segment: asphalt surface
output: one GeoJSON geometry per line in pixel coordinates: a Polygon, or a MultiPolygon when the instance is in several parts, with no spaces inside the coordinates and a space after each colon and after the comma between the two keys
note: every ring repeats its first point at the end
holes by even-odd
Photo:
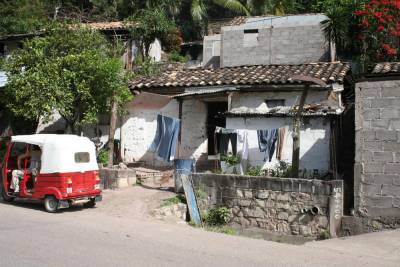
{"type": "Polygon", "coordinates": [[[55,214],[46,213],[41,205],[28,203],[8,204],[0,202],[0,266],[42,266],[200,266],[357,266],[400,266],[400,231],[393,231],[348,238],[308,243],[306,245],[298,246],[203,231],[183,224],[175,224],[121,216],[116,217],[103,212],[101,207],[93,209],[74,208],[55,214]]]}

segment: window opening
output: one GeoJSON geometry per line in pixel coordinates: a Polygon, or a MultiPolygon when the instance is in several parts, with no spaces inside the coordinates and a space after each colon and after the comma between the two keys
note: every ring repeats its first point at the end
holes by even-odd
{"type": "Polygon", "coordinates": [[[269,109],[281,106],[285,106],[285,100],[283,99],[269,99],[265,100],[265,102],[267,106],[268,110],[269,109]]]}
{"type": "Polygon", "coordinates": [[[88,163],[90,160],[90,154],[87,152],[79,152],[75,153],[75,162],[78,163],[88,163]]]}

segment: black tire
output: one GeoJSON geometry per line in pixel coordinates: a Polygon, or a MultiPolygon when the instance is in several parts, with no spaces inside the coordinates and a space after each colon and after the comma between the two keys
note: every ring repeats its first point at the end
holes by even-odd
{"type": "Polygon", "coordinates": [[[90,201],[84,204],[84,207],[89,208],[94,208],[96,205],[95,199],[90,199],[90,201]]]}
{"type": "Polygon", "coordinates": [[[44,200],[44,206],[47,212],[52,213],[53,213],[57,212],[58,208],[58,199],[53,196],[46,196],[44,200]]]}
{"type": "Polygon", "coordinates": [[[0,179],[1,185],[0,187],[2,199],[6,202],[11,202],[13,201],[15,197],[11,196],[8,195],[5,188],[4,189],[3,182],[3,176],[1,180],[0,179]]]}
{"type": "Polygon", "coordinates": [[[1,193],[2,199],[6,202],[11,202],[16,198],[11,196],[10,196],[5,192],[4,188],[1,188],[1,193]]]}

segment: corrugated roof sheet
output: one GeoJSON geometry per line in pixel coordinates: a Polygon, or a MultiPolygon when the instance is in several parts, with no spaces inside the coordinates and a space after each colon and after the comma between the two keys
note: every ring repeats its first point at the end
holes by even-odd
{"type": "Polygon", "coordinates": [[[200,95],[216,94],[217,93],[229,92],[238,91],[238,89],[234,88],[219,88],[215,89],[208,89],[190,90],[184,93],[173,96],[176,98],[189,96],[200,95]]]}
{"type": "Polygon", "coordinates": [[[400,62],[384,62],[382,63],[377,63],[374,67],[373,71],[371,72],[374,74],[380,74],[395,73],[399,73],[400,75],[400,62]]]}
{"type": "Polygon", "coordinates": [[[314,63],[294,65],[258,65],[211,69],[202,69],[204,68],[192,69],[168,70],[152,77],[140,77],[131,81],[130,88],[133,89],[170,87],[199,87],[206,86],[239,85],[259,85],[282,84],[292,84],[299,83],[292,80],[291,77],[294,75],[302,75],[309,76],[320,79],[327,83],[343,83],[344,79],[350,68],[350,64],[338,62],[334,63],[320,62],[322,63],[314,63]]]}

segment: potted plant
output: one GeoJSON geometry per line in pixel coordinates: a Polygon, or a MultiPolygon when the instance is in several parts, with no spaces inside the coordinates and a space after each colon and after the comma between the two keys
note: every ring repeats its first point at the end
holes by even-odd
{"type": "Polygon", "coordinates": [[[243,169],[241,163],[241,158],[237,155],[228,154],[221,157],[221,171],[222,169],[223,173],[232,174],[243,174],[243,169]]]}

